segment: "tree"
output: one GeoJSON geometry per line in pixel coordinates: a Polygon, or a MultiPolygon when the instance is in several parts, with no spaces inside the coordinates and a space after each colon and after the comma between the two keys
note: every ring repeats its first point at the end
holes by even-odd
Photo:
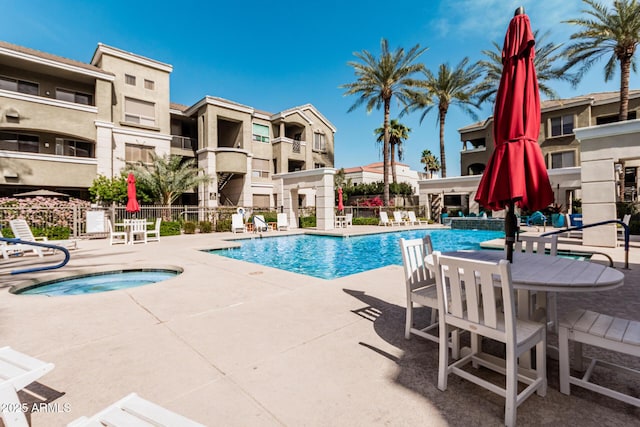
{"type": "MultiPolygon", "coordinates": [[[[108,205],[112,203],[126,204],[127,200],[127,174],[123,171],[120,176],[109,178],[103,175],[98,175],[93,181],[88,190],[90,194],[92,202],[100,203],[103,205],[108,205]]],[[[144,185],[137,185],[137,199],[142,202],[150,202],[152,200],[147,189],[144,185]]]]}
{"type": "MultiPolygon", "coordinates": [[[[398,160],[402,162],[403,154],[403,150],[402,145],[403,141],[408,139],[411,129],[401,123],[396,119],[391,119],[389,127],[389,134],[390,156],[391,162],[392,182],[397,184],[397,178],[395,160],[396,146],[397,148],[398,160]]],[[[375,134],[378,134],[377,142],[384,142],[384,127],[380,127],[375,130],[375,134]]]]}
{"type": "Polygon", "coordinates": [[[424,164],[424,168],[425,172],[430,172],[430,178],[433,178],[433,172],[436,172],[440,170],[440,164],[437,158],[432,154],[430,150],[426,149],[422,151],[420,162],[424,164]]]}
{"type": "Polygon", "coordinates": [[[563,22],[584,27],[570,36],[570,40],[576,40],[566,48],[567,63],[565,69],[570,69],[575,66],[579,66],[575,81],[576,85],[591,67],[604,56],[611,55],[604,68],[605,76],[605,81],[611,81],[618,61],[620,66],[620,98],[619,121],[627,120],[628,110],[629,84],[630,70],[636,71],[635,52],[640,39],[640,4],[635,0],[619,0],[613,2],[613,9],[609,10],[606,6],[593,0],[582,0],[591,8],[583,11],[589,18],[572,19],[563,22]]]}
{"type": "Polygon", "coordinates": [[[356,78],[355,82],[339,86],[346,89],[344,95],[359,95],[358,100],[347,110],[351,112],[365,103],[368,114],[374,109],[383,108],[384,116],[383,166],[384,184],[383,200],[385,205],[389,205],[389,183],[388,174],[389,152],[389,121],[391,100],[394,95],[402,105],[408,105],[410,98],[410,90],[416,87],[417,81],[411,77],[417,72],[424,70],[424,64],[415,62],[418,58],[428,48],[421,48],[418,43],[406,53],[402,47],[390,52],[388,48],[388,42],[383,38],[381,42],[381,51],[379,59],[366,50],[354,54],[360,61],[351,61],[347,64],[353,67],[356,78]]]}
{"type": "MultiPolygon", "coordinates": [[[[574,81],[575,76],[566,72],[563,68],[564,64],[558,66],[558,61],[564,61],[564,55],[560,50],[563,45],[550,42],[546,43],[546,40],[550,33],[546,31],[543,35],[539,36],[539,30],[535,30],[534,37],[536,44],[534,62],[540,93],[551,99],[555,99],[559,95],[547,84],[553,80],[570,81],[574,81]]],[[[482,52],[487,58],[478,62],[485,74],[485,78],[480,85],[478,97],[478,103],[490,102],[494,102],[501,78],[503,69],[502,56],[502,48],[495,40],[493,43],[494,50],[483,50],[482,52]]]]}
{"type": "Polygon", "coordinates": [[[412,93],[412,103],[406,111],[424,110],[420,119],[421,122],[429,111],[437,105],[440,139],[440,156],[442,177],[446,177],[446,161],[444,135],[446,116],[450,106],[456,105],[475,118],[477,117],[470,107],[478,107],[474,101],[480,87],[476,82],[481,76],[482,68],[476,63],[469,65],[469,59],[466,57],[452,70],[447,63],[440,65],[436,76],[428,69],[423,70],[425,79],[419,82],[419,86],[422,90],[412,93]]]}
{"type": "Polygon", "coordinates": [[[167,155],[159,156],[155,153],[151,153],[151,163],[141,163],[127,165],[126,172],[133,172],[136,178],[136,184],[146,187],[155,200],[169,207],[165,219],[170,220],[170,208],[172,204],[179,196],[187,191],[195,189],[202,183],[206,183],[211,181],[211,176],[204,174],[203,170],[195,167],[195,159],[190,159],[184,160],[181,156],[173,155],[167,155]]]}

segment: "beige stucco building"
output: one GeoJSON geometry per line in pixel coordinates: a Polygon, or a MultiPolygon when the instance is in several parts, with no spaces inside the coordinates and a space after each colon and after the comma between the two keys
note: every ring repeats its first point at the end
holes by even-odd
{"type": "MultiPolygon", "coordinates": [[[[170,76],[174,69],[171,65],[99,43],[90,62],[84,63],[0,41],[0,197],[42,188],[63,192],[77,197],[88,198],[87,189],[98,175],[117,177],[128,162],[149,161],[151,151],[159,155],[172,154],[194,159],[213,179],[192,194],[184,194],[182,202],[204,206],[232,205],[266,207],[279,207],[283,202],[281,179],[274,179],[273,175],[297,171],[334,167],[334,126],[311,103],[271,114],[224,99],[206,96],[190,106],[170,103],[170,76]]],[[[314,189],[309,189],[300,202],[312,206],[315,202],[314,189]]]]}

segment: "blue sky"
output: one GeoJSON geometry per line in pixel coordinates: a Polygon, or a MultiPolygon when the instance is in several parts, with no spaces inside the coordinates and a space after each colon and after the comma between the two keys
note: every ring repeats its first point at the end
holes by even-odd
{"type": "MultiPolygon", "coordinates": [[[[241,2],[195,1],[120,1],[25,0],[3,4],[0,40],[89,63],[98,42],[174,65],[171,81],[171,101],[191,105],[206,95],[221,97],[273,113],[310,102],[337,127],[335,164],[337,168],[361,165],[382,160],[373,130],[382,124],[382,110],[367,114],[364,107],[347,113],[356,98],[344,96],[340,85],[354,81],[353,69],[346,62],[356,59],[352,54],[365,49],[378,56],[381,38],[387,38],[391,49],[402,47],[407,50],[417,44],[429,49],[419,58],[433,71],[443,62],[455,66],[467,55],[473,62],[482,58],[481,50],[492,49],[492,41],[502,43],[506,29],[516,7],[524,6],[534,29],[551,32],[550,40],[564,44],[576,28],[561,21],[579,16],[584,6],[580,0],[510,1],[499,0],[399,1],[327,0],[323,2],[267,1],[246,0],[241,2]]],[[[412,130],[406,143],[404,162],[421,171],[419,156],[425,148],[439,157],[439,140],[434,109],[420,124],[418,113],[400,118],[412,130]]],[[[459,154],[462,146],[457,129],[476,121],[453,106],[447,117],[445,132],[448,177],[460,175],[459,154]]],[[[619,73],[605,85],[603,62],[594,67],[577,88],[558,83],[551,84],[561,97],[570,97],[591,92],[619,90],[619,73]]],[[[492,106],[487,105],[476,114],[482,120],[492,113],[492,106]]],[[[637,88],[637,74],[631,74],[630,88],[637,88]]],[[[390,116],[396,118],[400,108],[394,102],[390,116]]]]}

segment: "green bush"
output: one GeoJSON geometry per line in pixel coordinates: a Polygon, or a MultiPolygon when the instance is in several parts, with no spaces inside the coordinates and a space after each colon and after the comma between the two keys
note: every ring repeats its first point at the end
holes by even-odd
{"type": "Polygon", "coordinates": [[[631,217],[630,222],[629,221],[630,234],[635,235],[640,235],[640,215],[635,215],[631,217]]]}
{"type": "Polygon", "coordinates": [[[160,235],[163,236],[167,236],[180,235],[181,233],[181,227],[179,222],[171,221],[163,221],[161,222],[160,231],[160,235]]]}
{"type": "Polygon", "coordinates": [[[212,231],[212,223],[209,221],[200,221],[198,225],[198,226],[200,233],[211,233],[212,231]]]}
{"type": "Polygon", "coordinates": [[[300,217],[299,220],[299,224],[300,228],[305,228],[316,227],[316,217],[314,216],[310,216],[308,217],[300,217]]]}
{"type": "Polygon", "coordinates": [[[191,221],[185,221],[183,225],[184,233],[187,234],[195,234],[196,228],[196,223],[191,221]]]}
{"type": "Polygon", "coordinates": [[[69,239],[71,233],[69,227],[53,226],[55,227],[43,228],[34,227],[30,229],[35,237],[47,237],[48,240],[64,240],[69,239]]]}
{"type": "Polygon", "coordinates": [[[232,223],[230,219],[221,219],[216,222],[215,232],[220,232],[231,231],[231,223],[232,223]]]}
{"type": "Polygon", "coordinates": [[[379,224],[379,220],[378,218],[368,217],[357,217],[352,220],[353,225],[377,225],[379,224]]]}

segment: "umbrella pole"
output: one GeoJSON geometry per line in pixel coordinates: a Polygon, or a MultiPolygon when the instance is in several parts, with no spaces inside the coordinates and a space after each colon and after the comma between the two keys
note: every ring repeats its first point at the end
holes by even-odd
{"type": "Polygon", "coordinates": [[[510,201],[506,206],[507,212],[505,220],[505,241],[507,259],[511,264],[513,260],[513,247],[515,242],[515,238],[517,226],[517,221],[514,210],[514,202],[510,201]]]}

